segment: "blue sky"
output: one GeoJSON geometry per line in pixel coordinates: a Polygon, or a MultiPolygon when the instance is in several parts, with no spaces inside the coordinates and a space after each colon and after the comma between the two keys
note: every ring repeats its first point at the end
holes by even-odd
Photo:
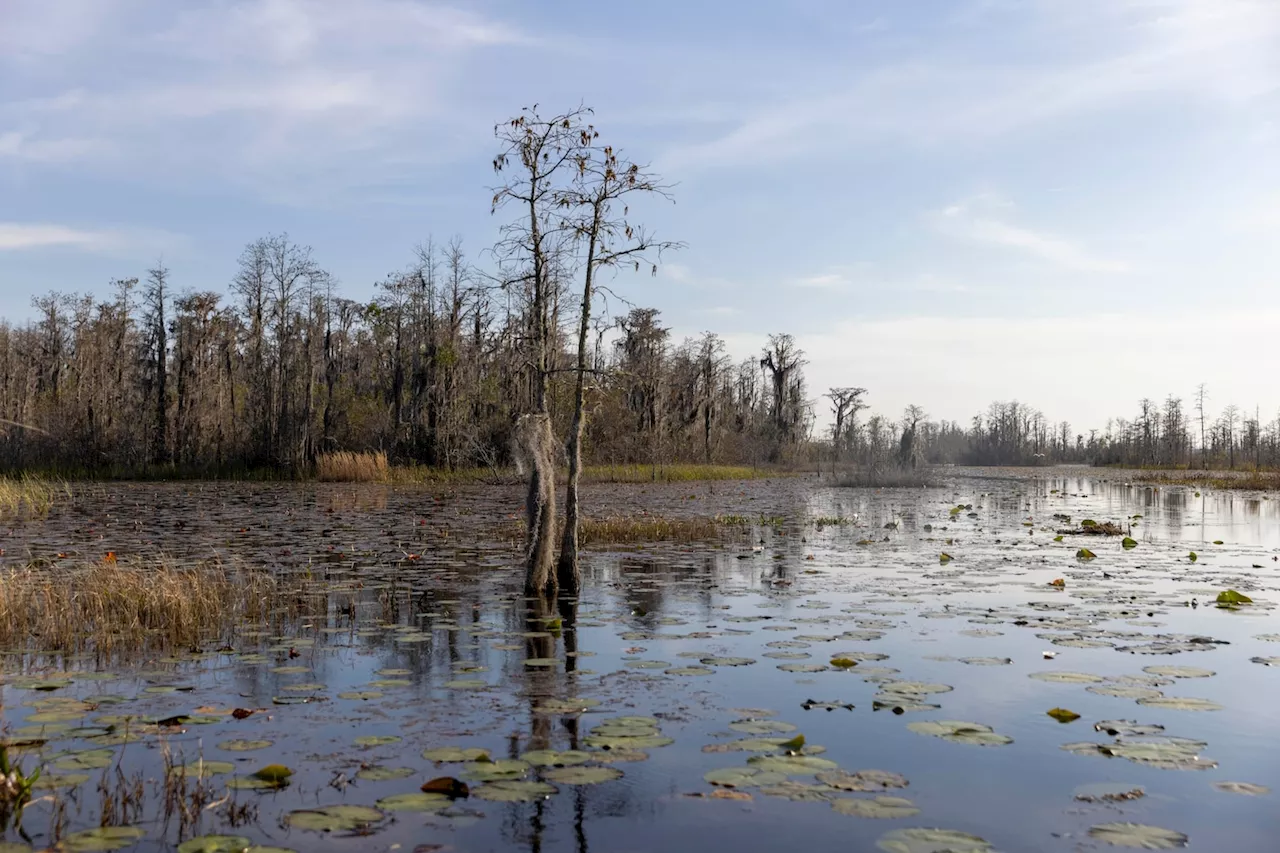
{"type": "Polygon", "coordinates": [[[1214,407],[1234,402],[1271,418],[1280,404],[1274,336],[1280,327],[1280,2],[1272,0],[822,0],[602,4],[595,2],[361,0],[0,0],[0,315],[27,318],[31,295],[52,289],[106,293],[110,278],[138,275],[161,255],[181,288],[224,289],[245,242],[281,230],[310,245],[352,298],[372,296],[373,282],[410,262],[415,243],[460,235],[473,257],[494,241],[496,223],[488,210],[493,124],[535,101],[552,110],[588,103],[607,137],[675,183],[677,204],[643,211],[658,236],[687,242],[655,278],[622,276],[614,287],[634,303],[659,307],[677,335],[716,330],[744,357],[771,331],[793,332],[809,355],[813,396],[837,383],[868,386],[875,407],[890,414],[915,401],[935,416],[965,420],[993,399],[1019,398],[1084,429],[1135,409],[1138,397],[1187,396],[1206,381],[1214,407]]]}

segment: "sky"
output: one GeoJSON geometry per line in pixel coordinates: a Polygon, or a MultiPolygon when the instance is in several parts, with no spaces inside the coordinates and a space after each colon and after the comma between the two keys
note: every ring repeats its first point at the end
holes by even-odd
{"type": "Polygon", "coordinates": [[[375,282],[410,263],[416,244],[458,236],[480,264],[502,220],[490,214],[494,125],[534,102],[551,113],[589,104],[603,136],[674,185],[675,204],[643,206],[643,221],[661,238],[687,244],[666,257],[657,277],[622,274],[610,286],[632,304],[657,307],[676,338],[715,330],[739,359],[757,353],[769,332],[793,333],[806,355],[810,393],[821,416],[828,386],[865,386],[874,409],[893,416],[909,403],[963,424],[993,400],[1019,399],[1082,431],[1135,412],[1139,398],[1190,397],[1205,382],[1212,410],[1231,403],[1275,417],[1280,392],[1280,2],[1272,0],[818,0],[602,4],[595,0],[0,0],[0,317],[28,320],[31,296],[54,290],[107,294],[111,279],[137,276],[162,258],[179,288],[224,290],[246,242],[279,231],[309,245],[349,298],[372,298],[375,282]]]}

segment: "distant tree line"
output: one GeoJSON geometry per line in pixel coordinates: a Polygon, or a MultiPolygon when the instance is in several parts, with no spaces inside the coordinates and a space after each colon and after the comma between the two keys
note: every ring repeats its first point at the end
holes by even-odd
{"type": "MultiPolygon", "coordinates": [[[[44,469],[125,474],[168,469],[210,474],[262,469],[303,475],[321,452],[337,450],[384,451],[395,461],[450,468],[509,465],[514,419],[536,408],[536,376],[529,359],[530,305],[521,287],[503,286],[470,267],[460,242],[422,245],[408,267],[383,279],[369,303],[345,299],[309,248],[282,234],[256,239],[244,249],[227,293],[184,290],[161,264],[140,278],[114,280],[110,298],[54,293],[34,299],[35,319],[21,326],[0,322],[0,461],[5,469],[44,469]]],[[[723,340],[712,333],[676,342],[656,309],[632,308],[615,322],[594,325],[588,338],[584,452],[593,463],[673,462],[777,464],[795,463],[808,452],[813,424],[799,351],[790,335],[773,335],[760,355],[731,364],[723,340]]],[[[558,436],[565,434],[572,412],[577,335],[570,329],[576,313],[560,281],[548,292],[549,336],[547,407],[558,436]]]]}

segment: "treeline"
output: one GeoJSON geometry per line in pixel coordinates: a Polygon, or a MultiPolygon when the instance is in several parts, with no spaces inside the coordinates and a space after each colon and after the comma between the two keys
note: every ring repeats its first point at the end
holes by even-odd
{"type": "MultiPolygon", "coordinates": [[[[406,268],[378,283],[376,298],[366,303],[344,298],[311,249],[280,234],[255,240],[245,248],[227,292],[188,291],[162,266],[113,283],[111,298],[54,293],[33,300],[37,316],[23,326],[0,323],[0,465],[9,470],[38,469],[101,474],[231,474],[263,469],[305,475],[319,454],[336,450],[385,451],[393,461],[453,469],[508,465],[514,420],[535,407],[536,378],[530,362],[531,312],[519,286],[493,281],[469,265],[461,243],[423,245],[406,268]]],[[[764,353],[732,364],[721,339],[712,332],[693,340],[674,341],[657,310],[636,308],[615,323],[599,326],[589,340],[586,452],[594,462],[793,463],[809,453],[814,414],[805,387],[802,357],[790,335],[774,335],[764,353]]],[[[572,410],[573,310],[565,288],[551,293],[551,353],[547,404],[558,434],[563,434],[572,410]]]]}

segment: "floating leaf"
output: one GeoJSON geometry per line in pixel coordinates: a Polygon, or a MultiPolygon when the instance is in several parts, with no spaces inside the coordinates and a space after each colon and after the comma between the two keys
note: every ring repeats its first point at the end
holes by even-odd
{"type": "Polygon", "coordinates": [[[942,720],[908,723],[907,728],[915,733],[939,738],[959,743],[983,746],[993,746],[1004,745],[1014,742],[1011,737],[997,734],[989,727],[981,724],[959,721],[942,720]]]}
{"type": "Polygon", "coordinates": [[[430,792],[413,792],[394,795],[376,801],[377,808],[389,813],[404,812],[423,813],[440,811],[452,805],[452,799],[447,794],[430,792]]]}
{"type": "Polygon", "coordinates": [[[886,819],[906,818],[921,813],[911,800],[897,797],[880,796],[872,799],[861,799],[843,798],[832,800],[832,809],[841,814],[863,818],[886,819]]]}
{"type": "Polygon", "coordinates": [[[1165,665],[1155,665],[1142,668],[1143,672],[1158,676],[1165,676],[1175,678],[1203,678],[1215,676],[1215,672],[1211,670],[1187,666],[1165,665]]]}
{"type": "Polygon", "coordinates": [[[944,552],[942,552],[939,557],[940,564],[944,565],[948,563],[953,559],[952,556],[944,552]]]}
{"type": "Polygon", "coordinates": [[[257,779],[275,784],[283,784],[293,775],[293,771],[286,766],[279,764],[272,764],[264,767],[252,774],[257,779]]]}
{"type": "Polygon", "coordinates": [[[830,660],[830,665],[841,669],[845,669],[857,666],[857,661],[851,659],[846,657],[835,657],[830,660]]]}
{"type": "Polygon", "coordinates": [[[478,748],[443,747],[427,750],[422,753],[422,758],[437,763],[449,763],[472,762],[488,758],[489,754],[487,750],[478,748]]]}
{"type": "Polygon", "coordinates": [[[1080,715],[1067,709],[1055,707],[1047,712],[1047,715],[1055,719],[1060,723],[1069,723],[1080,718],[1080,715]]]}
{"type": "Polygon", "coordinates": [[[787,774],[779,771],[772,771],[748,766],[742,767],[724,768],[710,771],[704,774],[704,780],[713,785],[731,788],[759,787],[779,784],[787,781],[787,774]]]}
{"type": "Polygon", "coordinates": [[[253,843],[249,839],[239,836],[217,835],[205,835],[188,839],[177,846],[176,853],[241,853],[253,843]]]}
{"type": "Polygon", "coordinates": [[[542,776],[548,781],[561,784],[574,785],[586,785],[597,784],[621,778],[623,773],[615,768],[609,767],[594,767],[572,766],[554,768],[546,771],[542,776]]]}
{"type": "Polygon", "coordinates": [[[903,775],[881,770],[865,770],[849,773],[842,770],[834,770],[816,774],[816,779],[823,784],[842,791],[868,792],[907,787],[909,782],[903,775]]]}
{"type": "Polygon", "coordinates": [[[526,762],[515,759],[501,759],[496,761],[488,760],[471,762],[461,775],[463,778],[482,782],[515,780],[523,778],[532,766],[526,762]]]}
{"type": "Polygon", "coordinates": [[[497,802],[532,802],[543,799],[557,792],[554,786],[543,782],[535,781],[495,781],[472,790],[471,795],[476,798],[497,802]]]}
{"type": "Polygon", "coordinates": [[[367,735],[357,737],[354,741],[355,745],[365,747],[371,747],[396,743],[402,740],[400,736],[384,735],[367,735]]]}
{"type": "Polygon", "coordinates": [[[1129,550],[1135,548],[1138,544],[1138,542],[1130,537],[1126,536],[1122,540],[1121,544],[1124,549],[1129,550]]]}
{"type": "Polygon", "coordinates": [[[1146,706],[1164,708],[1174,710],[1199,711],[1213,711],[1222,710],[1222,706],[1209,700],[1189,697],[1163,697],[1137,699],[1138,703],[1146,706]]]}
{"type": "Polygon", "coordinates": [[[812,756],[796,755],[757,755],[748,759],[748,764],[763,771],[774,771],[790,776],[811,775],[818,772],[837,769],[838,765],[832,761],[812,756]]]}
{"type": "Polygon", "coordinates": [[[1172,849],[1186,846],[1188,839],[1184,834],[1159,827],[1133,823],[1117,822],[1096,825],[1090,828],[1088,833],[1090,837],[1114,846],[1149,850],[1164,849],[1172,849]]]}
{"type": "Polygon", "coordinates": [[[358,780],[375,782],[398,780],[412,777],[417,772],[410,768],[373,766],[362,768],[355,775],[358,780]]]}
{"type": "Polygon", "coordinates": [[[1270,793],[1270,788],[1262,785],[1244,782],[1224,781],[1213,782],[1214,787],[1220,791],[1251,796],[1260,796],[1270,793]]]}
{"type": "Polygon", "coordinates": [[[1103,677],[1091,674],[1066,671],[1046,671],[1042,672],[1030,673],[1028,677],[1042,681],[1060,683],[1083,684],[1099,683],[1104,681],[1103,677]]]}
{"type": "Polygon", "coordinates": [[[773,720],[761,720],[751,719],[749,720],[740,720],[729,724],[728,728],[747,734],[764,735],[779,733],[788,733],[798,729],[795,725],[781,721],[773,720]]]}
{"type": "Polygon", "coordinates": [[[237,752],[252,751],[267,748],[272,746],[272,741],[259,739],[258,740],[246,739],[233,739],[218,743],[217,747],[223,750],[237,752]]]}
{"type": "Polygon", "coordinates": [[[876,846],[886,853],[989,853],[992,849],[992,845],[980,837],[959,831],[933,828],[909,828],[892,830],[879,838],[876,846]]]}
{"type": "Polygon", "coordinates": [[[1102,802],[1124,802],[1145,796],[1145,791],[1142,786],[1114,783],[1093,783],[1077,787],[1073,793],[1074,799],[1083,802],[1097,803],[1102,802]]]}
{"type": "Polygon", "coordinates": [[[1096,558],[1096,554],[1086,548],[1082,548],[1077,551],[1076,557],[1078,560],[1085,561],[1091,560],[1096,558]]]}
{"type": "Polygon", "coordinates": [[[1230,605],[1249,604],[1254,602],[1250,597],[1232,589],[1228,589],[1218,594],[1216,598],[1216,603],[1230,605]]]}
{"type": "Polygon", "coordinates": [[[745,666],[756,663],[755,659],[743,657],[704,657],[699,660],[704,665],[713,666],[734,667],[745,666]]]}
{"type": "Polygon", "coordinates": [[[365,829],[385,819],[385,814],[377,809],[365,806],[353,805],[336,805],[322,808],[293,811],[284,816],[284,823],[293,828],[322,832],[351,832],[365,829]]]}
{"type": "Polygon", "coordinates": [[[71,853],[99,853],[118,850],[131,846],[145,835],[145,831],[135,827],[110,826],[80,831],[64,837],[59,843],[57,849],[71,853]]]}
{"type": "Polygon", "coordinates": [[[1193,563],[1198,560],[1198,555],[1192,550],[1189,554],[1188,559],[1193,563]]]}

